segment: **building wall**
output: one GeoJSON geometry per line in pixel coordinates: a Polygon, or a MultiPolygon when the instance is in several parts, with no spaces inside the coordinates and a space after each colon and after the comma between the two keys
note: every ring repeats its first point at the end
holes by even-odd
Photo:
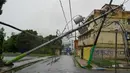
{"type": "MultiPolygon", "coordinates": [[[[122,8],[118,9],[112,13],[110,13],[107,17],[101,32],[97,42],[96,48],[97,47],[96,51],[99,51],[101,53],[102,50],[103,52],[104,58],[108,58],[107,56],[111,57],[109,58],[114,58],[114,54],[115,50],[114,52],[115,44],[115,28],[117,28],[117,25],[114,23],[111,22],[116,21],[117,21],[123,26],[126,31],[130,31],[130,23],[128,23],[128,19],[130,19],[130,11],[126,11],[122,10],[122,8]]],[[[94,29],[94,30],[90,32],[85,34],[85,35],[80,36],[79,39],[78,46],[80,46],[84,47],[84,59],[88,60],[88,52],[89,48],[88,50],[86,49],[88,46],[92,46],[97,34],[97,33],[102,21],[102,19],[100,19],[96,21],[97,24],[94,23],[94,22],[89,25],[88,30],[88,31],[92,29],[94,29]]],[[[117,38],[118,43],[117,41],[118,53],[119,53],[118,56],[119,58],[123,58],[125,56],[123,52],[124,51],[124,47],[121,28],[118,25],[119,30],[117,38]]],[[[91,20],[92,18],[93,15],[94,17],[94,18],[100,15],[101,15],[101,10],[94,10],[93,14],[92,15],[92,16],[90,15],[91,18],[88,19],[91,20]]],[[[101,9],[103,9],[108,6],[103,6],[105,7],[101,9]]],[[[97,55],[95,56],[98,56],[98,52],[97,55]]],[[[100,53],[99,55],[101,55],[100,53]]]]}
{"type": "MultiPolygon", "coordinates": [[[[115,32],[109,31],[111,32],[104,31],[103,33],[102,31],[97,42],[98,43],[104,43],[111,44],[115,44],[115,32]]],[[[122,35],[123,34],[119,33],[117,35],[117,42],[118,40],[117,44],[123,44],[123,40],[122,35]]]]}
{"type": "MultiPolygon", "coordinates": [[[[101,43],[110,44],[115,44],[115,32],[113,31],[107,32],[109,31],[102,31],[100,34],[99,38],[98,39],[97,44],[103,44],[101,43]]],[[[94,41],[96,37],[97,33],[91,33],[91,36],[87,38],[88,37],[83,37],[78,43],[79,46],[89,45],[93,45],[94,41]]],[[[123,44],[123,40],[121,32],[119,32],[118,35],[117,42],[118,40],[117,44],[123,44]]]]}
{"type": "MultiPolygon", "coordinates": [[[[128,18],[123,19],[115,18],[106,18],[108,19],[107,22],[106,21],[103,27],[100,35],[97,43],[103,43],[114,44],[115,42],[115,29],[116,27],[119,28],[118,37],[118,44],[123,44],[122,34],[122,30],[121,30],[120,26],[115,26],[115,23],[112,23],[110,26],[109,24],[114,21],[119,21],[119,23],[123,26],[126,31],[130,31],[130,24],[128,24],[127,20],[128,18]]],[[[101,20],[102,19],[100,19],[96,21],[98,25],[95,24],[94,26],[94,23],[90,24],[89,28],[93,29],[95,30],[91,32],[86,34],[86,35],[80,37],[79,40],[78,46],[79,44],[79,46],[83,46],[83,43],[85,43],[85,45],[92,45],[95,38],[97,34],[97,32],[100,26],[101,20]]],[[[130,13],[129,14],[130,16],[130,13]]]]}
{"type": "Polygon", "coordinates": [[[81,59],[81,49],[78,49],[77,52],[77,57],[78,55],[81,59]]]}

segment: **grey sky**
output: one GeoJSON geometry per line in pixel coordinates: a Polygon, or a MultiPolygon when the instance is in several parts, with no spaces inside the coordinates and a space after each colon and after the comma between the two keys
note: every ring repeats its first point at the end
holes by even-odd
{"type": "MultiPolygon", "coordinates": [[[[63,16],[60,5],[59,0],[7,0],[7,2],[3,7],[3,13],[0,17],[0,20],[13,25],[24,30],[25,29],[32,29],[37,30],[38,33],[44,36],[48,35],[49,34],[55,34],[56,30],[58,29],[62,31],[65,25],[64,17],[63,16]]],[[[92,11],[94,9],[100,9],[104,4],[109,2],[109,0],[71,0],[72,4],[72,8],[73,16],[80,14],[81,15],[85,17],[89,15],[92,11]]],[[[61,0],[63,4],[68,21],[69,19],[70,21],[69,9],[68,0],[61,0]]],[[[8,36],[12,32],[19,32],[17,31],[7,27],[4,27],[8,36]]],[[[124,1],[122,0],[114,0],[114,3],[119,4],[120,4],[124,1]]],[[[127,10],[130,10],[130,2],[128,2],[125,6],[127,10]]],[[[1,24],[0,27],[2,27],[1,24]]]]}

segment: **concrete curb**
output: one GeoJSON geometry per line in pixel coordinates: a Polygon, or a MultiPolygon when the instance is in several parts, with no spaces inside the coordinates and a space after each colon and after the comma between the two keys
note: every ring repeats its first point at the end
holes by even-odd
{"type": "Polygon", "coordinates": [[[75,56],[72,56],[75,68],[77,66],[76,61],[74,57],[75,56]]]}
{"type": "Polygon", "coordinates": [[[47,57],[49,58],[43,59],[41,57],[41,59],[34,61],[33,61],[29,63],[24,64],[19,66],[17,66],[8,70],[2,72],[0,73],[5,73],[10,71],[14,71],[12,70],[16,71],[23,68],[24,67],[26,67],[31,66],[31,65],[41,61],[46,60],[52,57],[47,57]]]}
{"type": "MultiPolygon", "coordinates": [[[[104,71],[104,70],[107,71],[112,71],[116,69],[114,68],[109,68],[97,67],[93,67],[91,70],[104,71]]],[[[81,65],[75,57],[74,58],[74,59],[78,64],[81,68],[86,69],[88,69],[86,67],[81,65]]],[[[129,69],[127,68],[116,68],[119,70],[127,70],[125,69],[130,70],[130,67],[129,69]]]]}
{"type": "MultiPolygon", "coordinates": [[[[98,67],[94,67],[90,70],[101,70],[99,71],[103,70],[107,70],[107,68],[98,67]]],[[[75,57],[74,58],[80,67],[84,69],[88,69],[86,67],[81,65],[75,57]]]]}
{"type": "Polygon", "coordinates": [[[37,61],[32,62],[25,64],[24,64],[20,66],[15,67],[5,71],[4,71],[0,73],[5,73],[10,71],[19,69],[23,67],[27,67],[38,62],[42,61],[43,60],[39,60],[37,61]]]}
{"type": "Polygon", "coordinates": [[[79,63],[75,57],[74,56],[74,60],[77,62],[80,67],[86,69],[86,68],[79,63]]]}

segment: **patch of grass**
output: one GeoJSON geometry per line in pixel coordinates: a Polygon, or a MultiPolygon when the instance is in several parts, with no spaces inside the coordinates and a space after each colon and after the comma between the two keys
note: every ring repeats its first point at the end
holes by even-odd
{"type": "MultiPolygon", "coordinates": [[[[109,60],[93,60],[92,62],[100,67],[110,67],[116,63],[109,60]]],[[[117,61],[116,65],[120,64],[118,63],[117,61]]]]}
{"type": "Polygon", "coordinates": [[[87,65],[86,68],[88,69],[92,69],[92,66],[91,65],[87,65]]]}
{"type": "Polygon", "coordinates": [[[117,59],[121,61],[125,61],[128,62],[126,61],[130,62],[130,60],[129,60],[125,58],[121,59],[117,59]]]}

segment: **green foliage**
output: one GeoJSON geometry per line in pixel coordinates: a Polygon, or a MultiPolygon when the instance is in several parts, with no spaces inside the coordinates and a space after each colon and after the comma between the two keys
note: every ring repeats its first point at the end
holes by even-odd
{"type": "MultiPolygon", "coordinates": [[[[51,40],[52,39],[56,38],[58,36],[52,35],[50,35],[43,38],[40,34],[39,36],[36,31],[30,30],[25,30],[25,31],[18,34],[12,33],[11,37],[7,37],[9,38],[4,42],[4,51],[7,52],[11,52],[15,53],[16,52],[20,52],[22,53],[32,49],[35,47],[36,47],[41,44],[51,40]]],[[[42,54],[49,54],[54,55],[56,50],[60,50],[61,52],[62,46],[62,41],[60,40],[53,42],[45,46],[40,49],[33,52],[33,53],[42,54]]]]}
{"type": "Polygon", "coordinates": [[[90,69],[92,69],[92,67],[89,63],[85,68],[90,69]]]}
{"type": "MultiPolygon", "coordinates": [[[[58,40],[49,44],[34,52],[34,53],[38,53],[49,54],[54,55],[56,51],[56,50],[60,50],[61,52],[62,46],[62,41],[60,40],[58,40]]],[[[53,39],[57,37],[58,36],[52,35],[48,35],[50,36],[45,36],[47,37],[43,38],[43,43],[44,43],[53,39]]]]}
{"type": "Polygon", "coordinates": [[[0,49],[2,52],[3,48],[3,44],[5,35],[4,30],[4,28],[1,28],[0,31],[0,49]]]}
{"type": "Polygon", "coordinates": [[[32,49],[33,48],[39,45],[42,43],[43,37],[41,36],[38,36],[36,31],[33,31],[33,30],[25,30],[24,32],[22,32],[17,36],[17,39],[16,39],[16,46],[19,50],[22,53],[32,49]],[[27,33],[30,33],[30,34],[27,34],[27,33]],[[26,33],[25,32],[26,32],[26,33]],[[32,34],[32,35],[31,35],[32,34]]]}
{"type": "MultiPolygon", "coordinates": [[[[101,67],[106,67],[110,66],[115,65],[115,64],[115,62],[111,62],[113,61],[102,59],[104,60],[95,60],[92,62],[101,67]]],[[[120,63],[116,63],[117,64],[118,64],[120,63]]]]}
{"type": "Polygon", "coordinates": [[[0,66],[4,65],[3,64],[3,60],[2,62],[3,56],[2,57],[3,50],[3,46],[5,34],[4,32],[4,28],[1,28],[0,31],[0,66]]]}
{"type": "Polygon", "coordinates": [[[3,47],[5,52],[14,52],[12,53],[18,52],[18,48],[16,48],[16,40],[18,35],[11,34],[13,35],[4,42],[4,46],[3,47]]]}

